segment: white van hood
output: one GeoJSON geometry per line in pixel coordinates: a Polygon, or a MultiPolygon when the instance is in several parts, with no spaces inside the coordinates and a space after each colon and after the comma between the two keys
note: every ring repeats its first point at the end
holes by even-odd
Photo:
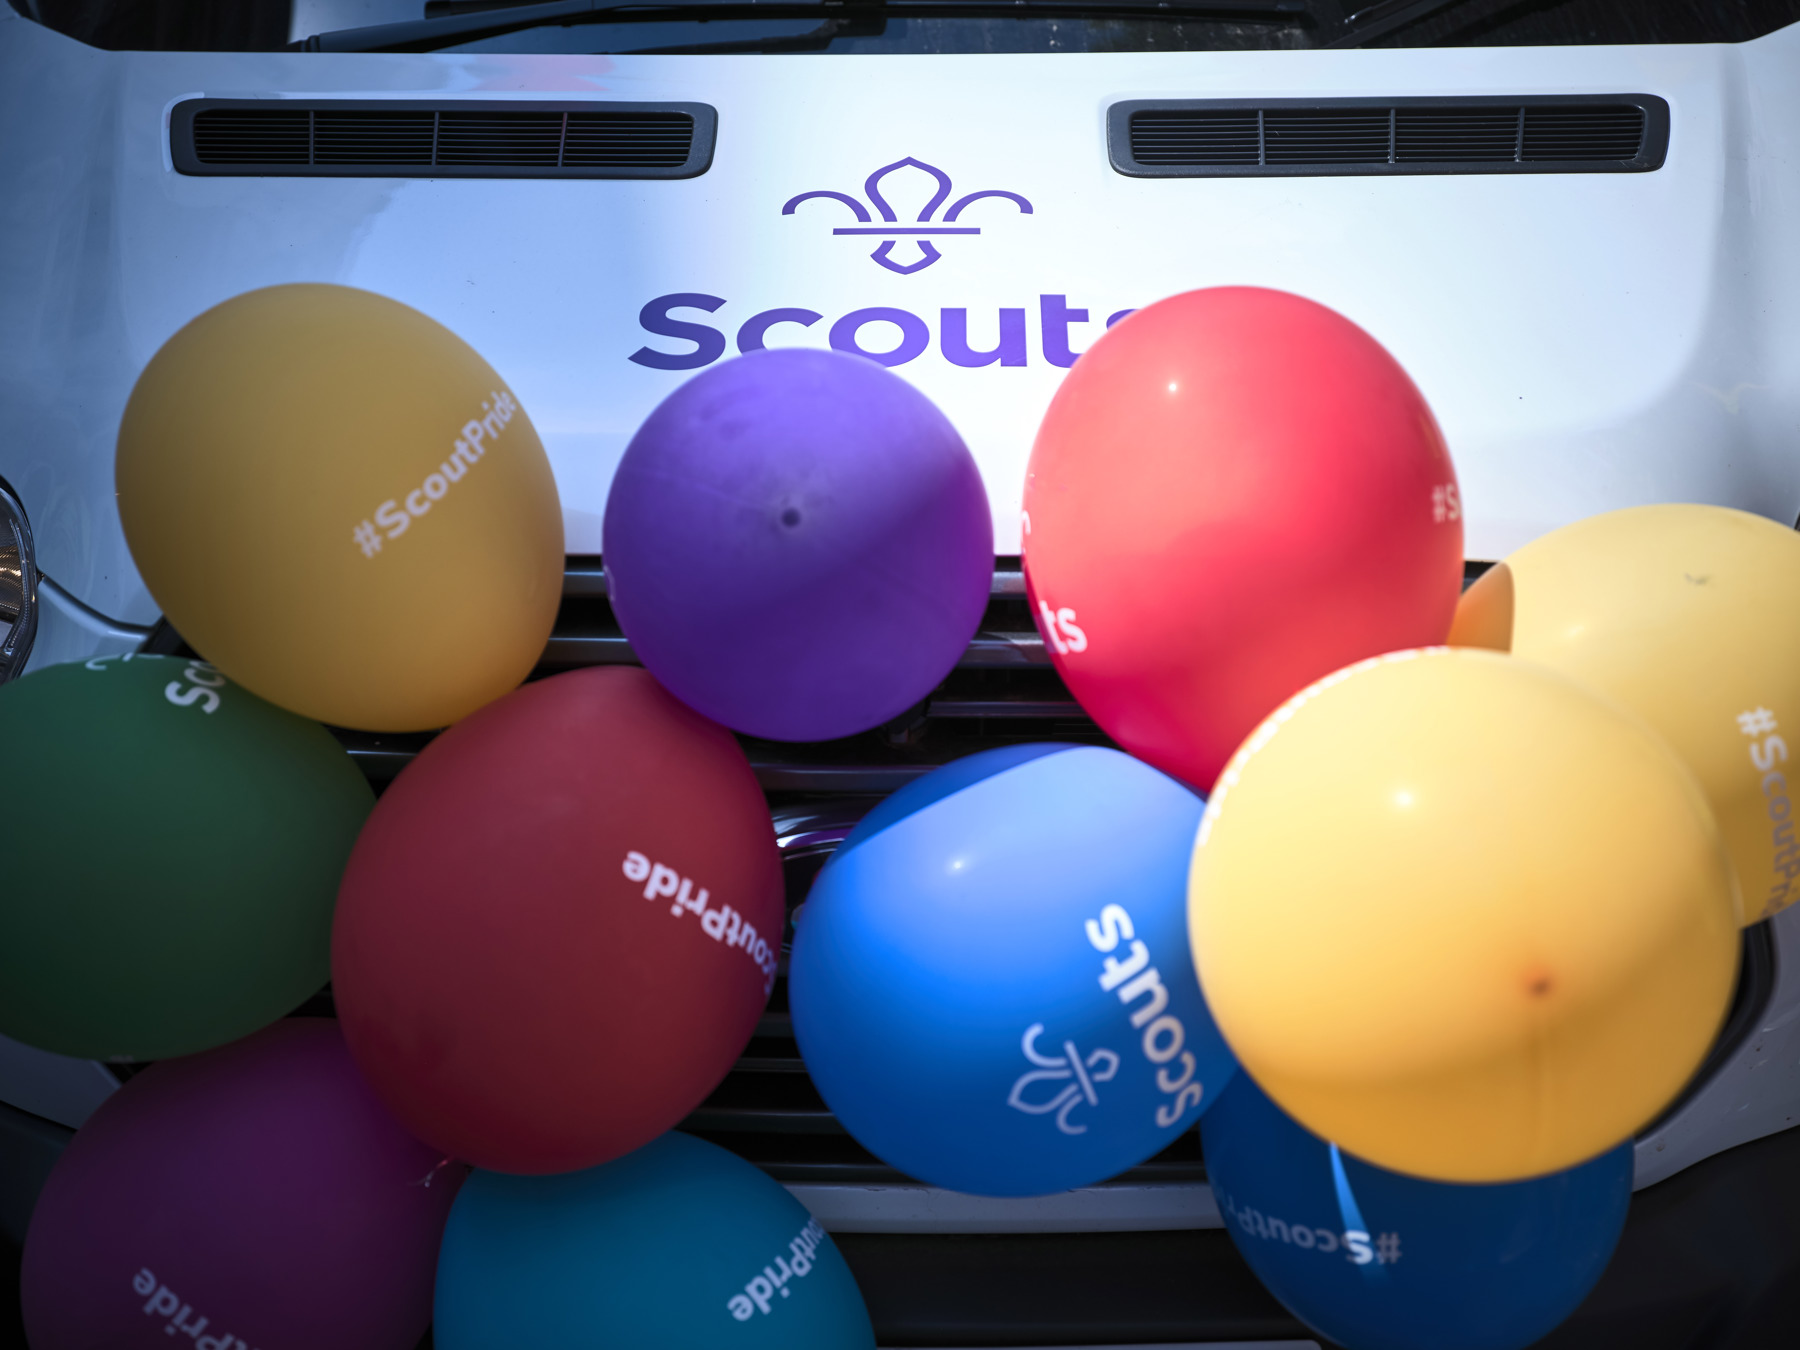
{"type": "MultiPolygon", "coordinates": [[[[112,444],[131,384],[162,341],[199,312],[246,289],[289,281],[365,286],[413,305],[465,337],[505,375],[544,436],[562,491],[570,553],[597,553],[609,477],[634,428],[688,374],[631,360],[638,351],[695,352],[657,314],[720,333],[697,344],[732,354],[744,322],[773,309],[810,310],[818,322],[774,326],[767,341],[823,344],[842,316],[871,308],[916,315],[929,344],[897,370],[938,402],[967,438],[987,477],[1000,553],[1018,552],[1022,473],[1038,421],[1063,372],[1059,350],[1082,351],[1111,315],[1193,287],[1246,283],[1289,289],[1339,309],[1384,342],[1424,390],[1453,448],[1466,503],[1468,555],[1493,559],[1557,524],[1628,503],[1688,499],[1741,506],[1791,523],[1800,511],[1800,25],[1745,45],[974,56],[648,56],[107,53],[77,44],[0,9],[0,418],[0,468],[32,511],[44,571],[100,611],[143,622],[156,613],[126,554],[112,494],[112,444]],[[1114,171],[1105,149],[1108,106],[1142,98],[1649,94],[1670,104],[1667,162],[1655,172],[1361,177],[1131,178],[1114,171]],[[338,96],[692,100],[718,109],[717,150],[707,173],[663,181],[191,177],[173,171],[169,110],[183,98],[338,96]],[[943,352],[944,310],[966,310],[969,346],[994,348],[1002,309],[1025,311],[1025,364],[954,365],[943,352]],[[975,191],[955,225],[978,233],[911,236],[837,232],[883,218],[873,188],[905,223],[948,187],[933,221],[975,191]]],[[[895,347],[902,329],[873,320],[857,336],[872,351],[895,347]]]]}

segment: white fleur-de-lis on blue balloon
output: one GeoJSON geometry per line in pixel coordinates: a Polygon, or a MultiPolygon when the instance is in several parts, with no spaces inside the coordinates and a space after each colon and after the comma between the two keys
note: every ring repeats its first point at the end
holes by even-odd
{"type": "Polygon", "coordinates": [[[849,194],[832,190],[815,190],[798,194],[784,204],[782,215],[793,215],[800,204],[817,197],[837,201],[850,209],[859,225],[834,228],[834,235],[883,236],[883,241],[870,256],[875,262],[896,273],[909,274],[929,266],[942,256],[931,240],[931,236],[978,235],[981,227],[957,224],[966,208],[984,198],[1002,198],[1013,202],[1021,214],[1032,214],[1032,204],[1020,194],[998,189],[985,189],[969,193],[952,202],[940,221],[934,220],[935,213],[952,195],[952,180],[942,170],[910,156],[875,170],[865,181],[864,189],[869,205],[849,194]],[[879,188],[883,178],[905,168],[918,169],[933,178],[937,188],[917,215],[918,224],[900,224],[897,213],[879,188]],[[893,260],[893,251],[902,238],[916,239],[920,257],[905,264],[893,260]],[[870,205],[885,224],[875,224],[870,205]]]}
{"type": "Polygon", "coordinates": [[[1057,1128],[1065,1134],[1076,1135],[1086,1132],[1086,1125],[1070,1124],[1069,1114],[1084,1101],[1090,1105],[1099,1105],[1093,1084],[1108,1082],[1117,1074],[1120,1057],[1109,1049],[1096,1049],[1084,1059],[1071,1040],[1063,1041],[1063,1056],[1049,1056],[1038,1053],[1035,1042],[1045,1029],[1042,1023],[1034,1023],[1025,1031],[1021,1045],[1026,1058],[1039,1067],[1022,1075],[1015,1083],[1008,1098],[1008,1106],[1025,1113],[1036,1115],[1055,1113],[1057,1128]],[[1026,1094],[1038,1083],[1061,1085],[1048,1100],[1030,1101],[1026,1094]]]}

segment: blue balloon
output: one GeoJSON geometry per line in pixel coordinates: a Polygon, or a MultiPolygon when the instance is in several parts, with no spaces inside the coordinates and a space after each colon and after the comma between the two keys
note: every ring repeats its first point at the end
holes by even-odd
{"type": "Polygon", "coordinates": [[[474,1171],[454,1202],[440,1249],[432,1337],[439,1350],[565,1350],[577,1346],[617,1346],[640,1350],[874,1350],[873,1329],[856,1283],[832,1241],[801,1204],[767,1175],[722,1148],[673,1132],[613,1162],[574,1173],[528,1176],[474,1171]]]}
{"type": "Polygon", "coordinates": [[[1351,1350],[1517,1350],[1545,1336],[1579,1305],[1605,1269],[1624,1226],[1632,1185],[1632,1149],[1629,1142],[1570,1170],[1507,1184],[1438,1183],[1388,1171],[1341,1152],[1294,1122],[1244,1073],[1201,1122],[1207,1172],[1233,1241],[1261,1281],[1301,1322],[1351,1350]]]}
{"type": "Polygon", "coordinates": [[[1185,881],[1204,801],[1183,785],[1121,752],[1096,747],[1033,745],[987,751],[943,767],[893,795],[864,820],[826,864],[796,922],[789,988],[795,1033],[814,1083],[850,1134],[887,1163],[927,1183],[995,1197],[1047,1194],[1102,1181],[1162,1150],[1190,1126],[1237,1067],[1201,997],[1187,936],[1185,881]]]}

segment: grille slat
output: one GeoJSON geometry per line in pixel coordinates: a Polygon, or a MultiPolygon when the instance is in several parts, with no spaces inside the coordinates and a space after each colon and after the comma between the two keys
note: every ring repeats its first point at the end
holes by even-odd
{"type": "Polygon", "coordinates": [[[1193,114],[1144,112],[1131,119],[1131,149],[1139,163],[1180,165],[1197,162],[1226,165],[1256,165],[1261,162],[1259,113],[1252,111],[1225,111],[1209,112],[1196,110],[1193,114]]]}
{"type": "Polygon", "coordinates": [[[1524,144],[1528,155],[1547,160],[1614,158],[1628,158],[1638,154],[1644,131],[1643,120],[1619,114],[1580,120],[1570,118],[1559,109],[1527,109],[1524,121],[1524,144]]]}
{"type": "Polygon", "coordinates": [[[171,119],[171,154],[178,172],[197,175],[470,177],[670,178],[695,176],[709,168],[716,132],[716,111],[705,104],[453,102],[319,100],[315,102],[197,99],[178,104],[171,119]]]}
{"type": "MultiPolygon", "coordinates": [[[[313,164],[322,165],[390,164],[412,166],[432,165],[434,115],[428,112],[404,113],[387,117],[374,117],[359,113],[321,111],[313,113],[313,164]]],[[[215,113],[214,117],[230,117],[229,113],[215,113]]]]}
{"type": "Polygon", "coordinates": [[[1108,114],[1109,147],[1114,169],[1129,176],[1214,176],[1644,171],[1660,168],[1668,145],[1668,106],[1654,96],[1610,96],[1416,99],[1127,101],[1113,105],[1108,114]]]}
{"type": "Polygon", "coordinates": [[[310,162],[310,114],[304,111],[279,111],[245,110],[242,116],[228,121],[209,120],[194,127],[195,150],[210,163],[221,165],[252,164],[304,165],[310,162]]]}
{"type": "Polygon", "coordinates": [[[677,118],[664,114],[619,114],[581,113],[569,115],[564,163],[575,165],[603,162],[608,156],[627,157],[634,163],[661,166],[677,164],[685,157],[692,130],[680,125],[677,118]]]}
{"type": "Polygon", "coordinates": [[[1520,109],[1506,107],[1457,109],[1396,109],[1395,162],[1430,164],[1443,162],[1484,163],[1518,162],[1520,109]]]}
{"type": "Polygon", "coordinates": [[[445,113],[441,117],[438,163],[461,164],[500,167],[557,167],[560,163],[566,114],[523,112],[519,113],[445,113]]]}
{"type": "Polygon", "coordinates": [[[1389,160],[1391,120],[1386,109],[1344,109],[1319,111],[1271,110],[1264,114],[1264,163],[1271,165],[1294,165],[1360,163],[1385,163],[1389,160]]]}

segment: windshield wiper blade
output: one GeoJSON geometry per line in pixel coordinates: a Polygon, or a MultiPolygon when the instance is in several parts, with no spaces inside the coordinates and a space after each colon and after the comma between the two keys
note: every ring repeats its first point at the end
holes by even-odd
{"type": "Polygon", "coordinates": [[[615,53],[638,55],[719,55],[808,53],[825,51],[840,37],[879,36],[886,25],[884,20],[846,20],[828,17],[816,28],[800,34],[673,45],[632,48],[615,53]]]}
{"type": "MultiPolygon", "coordinates": [[[[1216,14],[1221,17],[1277,17],[1300,16],[1311,12],[1308,0],[1212,0],[1179,0],[1175,3],[1157,6],[1179,9],[1188,13],[1216,14]]],[[[542,2],[542,0],[426,0],[424,11],[426,19],[477,14],[489,14],[508,9],[515,9],[542,2]]],[[[839,0],[833,5],[820,0],[828,9],[880,8],[878,0],[839,0]]],[[[760,0],[765,4],[780,0],[760,0]]],[[[1108,7],[1105,0],[1101,0],[1101,7],[1108,7]]]]}
{"type": "MultiPolygon", "coordinates": [[[[1472,0],[1380,0],[1347,15],[1343,22],[1349,31],[1324,45],[1331,48],[1346,48],[1363,46],[1392,32],[1443,12],[1464,6],[1472,0]]],[[[1539,8],[1552,8],[1564,0],[1540,0],[1539,8]]],[[[1452,31],[1462,28],[1484,16],[1476,15],[1463,20],[1452,31]]]]}
{"type": "Polygon", "coordinates": [[[399,23],[367,26],[313,35],[288,45],[289,50],[332,52],[424,52],[541,26],[683,18],[915,15],[1054,13],[1109,13],[1211,17],[1301,23],[1309,17],[1309,0],[696,0],[549,0],[545,3],[519,4],[399,23]]]}

